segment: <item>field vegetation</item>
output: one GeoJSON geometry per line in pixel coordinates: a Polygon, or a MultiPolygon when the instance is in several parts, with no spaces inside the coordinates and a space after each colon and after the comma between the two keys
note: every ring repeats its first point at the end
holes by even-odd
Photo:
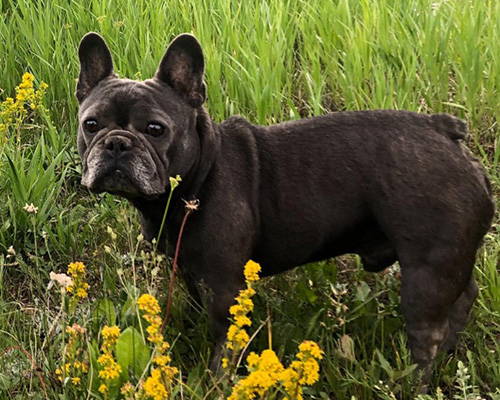
{"type": "MultiPolygon", "coordinates": [[[[168,346],[147,339],[146,326],[158,326],[153,299],[139,310],[137,300],[143,294],[153,295],[164,308],[171,271],[170,261],[153,251],[155,247],[142,240],[136,213],[127,202],[108,195],[93,195],[80,186],[80,161],[76,151],[77,104],[74,93],[78,67],[77,48],[82,35],[92,30],[104,35],[114,55],[115,71],[121,76],[144,80],[153,75],[169,41],[180,32],[193,32],[205,50],[209,113],[217,123],[236,113],[255,123],[266,124],[342,110],[392,108],[430,113],[447,112],[467,120],[470,132],[467,144],[486,167],[496,196],[500,191],[500,2],[493,0],[277,0],[273,1],[89,0],[0,0],[0,399],[130,399],[153,368],[170,372],[172,399],[220,399],[229,397],[232,385],[247,374],[246,367],[231,370],[221,382],[207,371],[211,346],[205,311],[193,305],[181,282],[176,283],[170,320],[161,333],[168,346]],[[115,366],[106,356],[100,364],[98,358],[109,353],[120,358],[122,385],[129,379],[135,386],[122,393],[110,383],[108,392],[101,390],[97,369],[107,364],[111,383],[115,366]],[[73,293],[63,292],[51,273],[68,273],[74,280],[73,293]],[[60,372],[68,359],[85,362],[78,365],[77,381],[60,372]],[[152,360],[152,349],[170,359],[152,360]],[[116,325],[124,337],[112,329],[116,325]]],[[[291,365],[298,356],[319,354],[309,341],[309,353],[296,349],[306,340],[314,340],[323,351],[318,382],[303,387],[306,399],[412,399],[413,369],[399,306],[399,271],[397,265],[376,276],[363,271],[358,257],[350,255],[314,264],[256,283],[249,348],[258,354],[271,347],[284,366],[291,365]]],[[[499,214],[478,253],[475,274],[481,289],[469,324],[454,354],[439,356],[428,399],[500,399],[500,281],[498,271],[500,251],[499,214]]],[[[266,398],[283,399],[284,392],[277,389],[266,398]]]]}

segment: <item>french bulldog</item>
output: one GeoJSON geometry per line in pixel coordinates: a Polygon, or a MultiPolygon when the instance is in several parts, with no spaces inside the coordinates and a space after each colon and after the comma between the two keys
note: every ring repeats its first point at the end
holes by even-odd
{"type": "Polygon", "coordinates": [[[494,211],[490,186],[482,167],[462,143],[468,132],[464,122],[447,114],[426,115],[412,112],[389,110],[341,112],[267,126],[254,125],[238,115],[218,124],[212,120],[203,106],[206,97],[203,51],[196,38],[188,34],[179,35],[169,45],[154,77],[141,81],[119,78],[113,71],[112,56],[103,38],[94,32],[83,37],[79,47],[80,71],[76,92],[79,105],[78,150],[82,160],[82,184],[93,192],[108,192],[128,199],[139,212],[143,232],[147,240],[157,239],[164,249],[176,243],[184,211],[184,200],[198,199],[200,207],[187,221],[179,257],[179,267],[190,291],[196,298],[202,285],[211,294],[206,301],[216,343],[213,367],[217,365],[228,327],[228,310],[244,283],[242,267],[249,258],[261,263],[263,276],[274,275],[299,265],[348,253],[358,253],[367,271],[380,271],[399,260],[401,268],[401,299],[411,353],[428,381],[432,363],[438,351],[452,348],[465,324],[478,290],[472,274],[477,249],[490,226],[494,211]],[[170,187],[169,176],[182,176],[182,182],[174,192],[167,218],[168,232],[158,237],[170,187]]]}

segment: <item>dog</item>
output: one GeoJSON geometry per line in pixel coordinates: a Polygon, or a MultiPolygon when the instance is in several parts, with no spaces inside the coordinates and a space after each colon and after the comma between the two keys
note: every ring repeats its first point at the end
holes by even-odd
{"type": "Polygon", "coordinates": [[[200,206],[187,222],[179,256],[179,266],[190,293],[197,298],[201,285],[210,291],[207,306],[216,345],[213,365],[217,365],[228,327],[228,310],[244,283],[242,267],[249,258],[261,263],[263,276],[274,275],[299,265],[348,253],[359,254],[366,271],[381,271],[398,260],[401,267],[401,302],[412,356],[423,372],[424,382],[429,380],[432,363],[438,351],[454,348],[458,332],[463,330],[478,289],[472,274],[477,249],[490,226],[494,211],[490,186],[483,168],[462,143],[468,133],[464,122],[447,114],[430,115],[391,110],[340,112],[268,126],[256,126],[237,115],[217,125],[202,106],[206,98],[203,51],[196,38],[188,34],[179,35],[169,45],[154,77],[144,81],[121,79],[114,74],[111,54],[103,38],[94,32],[83,37],[79,47],[80,71],[76,92],[79,105],[78,151],[82,159],[82,184],[93,192],[108,192],[128,199],[139,212],[143,234],[148,241],[156,237],[164,250],[176,243],[184,213],[184,200],[198,199],[200,206]],[[170,188],[169,177],[182,176],[181,185],[174,191],[167,217],[169,231],[158,237],[170,188]]]}

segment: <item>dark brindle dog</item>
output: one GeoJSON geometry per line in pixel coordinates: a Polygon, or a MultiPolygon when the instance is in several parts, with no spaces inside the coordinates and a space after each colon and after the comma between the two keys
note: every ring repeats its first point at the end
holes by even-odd
{"type": "Polygon", "coordinates": [[[109,192],[126,198],[139,210],[144,236],[151,241],[158,233],[169,190],[169,176],[181,175],[182,182],[175,192],[168,218],[168,234],[161,242],[175,243],[184,210],[183,199],[199,198],[201,207],[188,221],[183,239],[179,262],[185,281],[193,294],[201,283],[211,291],[208,307],[218,348],[224,340],[228,321],[228,310],[243,282],[242,267],[249,258],[261,263],[264,276],[276,274],[298,265],[347,253],[359,253],[367,271],[380,271],[396,261],[400,262],[402,273],[401,299],[411,351],[427,378],[438,349],[451,349],[465,324],[478,290],[472,275],[476,252],[491,223],[493,207],[488,181],[481,167],[460,141],[466,137],[466,126],[462,121],[446,114],[426,115],[402,111],[374,111],[342,112],[270,126],[255,126],[240,117],[233,117],[219,124],[214,123],[202,106],[205,99],[204,60],[201,47],[192,35],[183,34],[171,43],[154,78],[143,81],[121,79],[114,75],[111,55],[103,39],[93,32],[83,37],[79,51],[81,69],[76,94],[80,103],[78,145],[83,163],[83,185],[95,192],[109,192]]]}

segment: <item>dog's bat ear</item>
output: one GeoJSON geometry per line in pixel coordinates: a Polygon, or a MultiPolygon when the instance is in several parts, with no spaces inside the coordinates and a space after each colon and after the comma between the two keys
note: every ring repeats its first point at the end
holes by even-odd
{"type": "Polygon", "coordinates": [[[206,100],[206,89],[203,81],[204,71],[204,58],[201,46],[197,39],[193,35],[187,34],[181,34],[174,39],[169,46],[161,62],[155,77],[165,82],[175,90],[193,107],[199,107],[206,100]]]}
{"type": "Polygon", "coordinates": [[[109,76],[113,75],[113,64],[111,54],[103,38],[98,33],[90,32],[85,35],[81,40],[79,48],[80,72],[76,90],[76,96],[79,102],[82,102],[89,93],[100,81],[109,76]]]}

